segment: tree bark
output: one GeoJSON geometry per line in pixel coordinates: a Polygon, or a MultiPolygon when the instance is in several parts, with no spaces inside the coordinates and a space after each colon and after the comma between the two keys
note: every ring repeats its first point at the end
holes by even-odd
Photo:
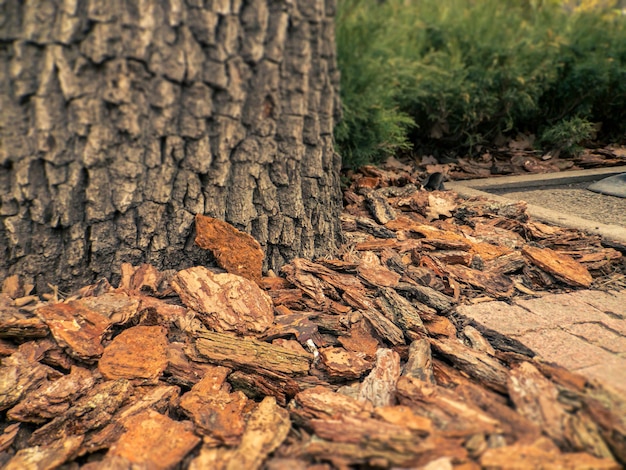
{"type": "Polygon", "coordinates": [[[49,282],[70,289],[100,277],[116,278],[121,262],[147,262],[164,269],[211,263],[211,255],[193,246],[193,220],[196,213],[217,217],[253,235],[266,251],[265,268],[277,269],[294,256],[312,257],[334,251],[341,239],[339,220],[341,201],[339,182],[340,158],[334,150],[332,132],[339,109],[334,34],[335,0],[31,0],[2,2],[0,10],[0,279],[14,273],[32,277],[40,290],[49,282]]]}

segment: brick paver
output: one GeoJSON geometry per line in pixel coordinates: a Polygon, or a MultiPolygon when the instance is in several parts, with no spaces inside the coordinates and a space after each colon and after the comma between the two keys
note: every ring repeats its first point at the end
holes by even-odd
{"type": "MultiPolygon", "coordinates": [[[[626,337],[613,330],[602,323],[593,323],[579,323],[563,326],[566,331],[610,352],[620,354],[626,353],[626,337]]],[[[626,370],[624,374],[626,377],[626,370]]]]}
{"type": "Polygon", "coordinates": [[[573,371],[578,372],[589,378],[601,381],[626,391],[626,291],[607,292],[587,290],[563,294],[548,294],[538,298],[516,299],[512,305],[498,301],[457,307],[457,312],[483,326],[519,341],[545,360],[555,363],[573,371]]]}

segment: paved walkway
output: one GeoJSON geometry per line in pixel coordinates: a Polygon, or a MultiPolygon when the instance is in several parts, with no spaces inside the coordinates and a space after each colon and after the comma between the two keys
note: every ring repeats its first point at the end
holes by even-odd
{"type": "Polygon", "coordinates": [[[584,290],[563,294],[548,294],[538,298],[515,300],[512,305],[498,301],[458,307],[457,312],[490,329],[519,341],[547,361],[552,362],[579,373],[590,379],[595,379],[626,391],[626,290],[610,292],[584,290]]]}

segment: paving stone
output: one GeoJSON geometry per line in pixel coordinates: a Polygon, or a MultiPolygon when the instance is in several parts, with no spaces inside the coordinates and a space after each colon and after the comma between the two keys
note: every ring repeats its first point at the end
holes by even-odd
{"type": "Polygon", "coordinates": [[[570,294],[550,294],[537,298],[516,300],[515,304],[524,308],[543,318],[551,324],[555,326],[559,326],[583,322],[592,322],[605,320],[606,315],[601,311],[586,303],[580,302],[578,299],[572,298],[570,294]]]}
{"type": "Polygon", "coordinates": [[[610,292],[594,290],[579,290],[569,294],[571,298],[588,303],[598,309],[612,314],[623,319],[626,319],[626,291],[610,291],[610,292]]]}
{"type": "Polygon", "coordinates": [[[570,294],[572,298],[579,302],[588,304],[600,311],[604,314],[602,321],[606,325],[622,334],[626,335],[626,291],[616,291],[608,292],[589,290],[581,290],[570,294]]]}
{"type": "Polygon", "coordinates": [[[539,298],[525,299],[516,299],[513,305],[498,301],[457,307],[457,312],[488,328],[521,342],[545,360],[582,374],[590,379],[595,379],[626,391],[626,291],[610,292],[587,290],[582,290],[564,294],[549,294],[539,298]]]}
{"type": "Polygon", "coordinates": [[[484,326],[505,335],[520,335],[526,332],[549,327],[550,325],[546,319],[518,306],[513,306],[501,301],[494,301],[471,305],[467,305],[459,306],[456,311],[460,314],[472,319],[484,326]]]}
{"type": "MultiPolygon", "coordinates": [[[[617,353],[626,353],[626,337],[611,329],[602,323],[578,323],[571,325],[566,325],[564,328],[566,331],[610,352],[617,353]]],[[[623,374],[626,375],[626,370],[623,374]]]]}
{"type": "Polygon", "coordinates": [[[614,360],[606,363],[599,364],[575,371],[588,378],[596,379],[601,382],[608,382],[614,387],[626,392],[626,360],[620,356],[616,356],[614,360]],[[610,381],[606,379],[610,377],[610,381]]]}
{"type": "Polygon", "coordinates": [[[544,359],[550,362],[554,362],[572,371],[596,365],[611,360],[615,355],[607,351],[561,329],[560,328],[533,331],[522,335],[513,335],[512,337],[531,349],[544,359]]]}

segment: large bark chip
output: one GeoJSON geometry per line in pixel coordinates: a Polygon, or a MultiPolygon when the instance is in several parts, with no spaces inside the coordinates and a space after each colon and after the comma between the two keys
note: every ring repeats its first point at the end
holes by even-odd
{"type": "Polygon", "coordinates": [[[53,336],[59,345],[65,348],[67,353],[77,358],[88,361],[99,357],[103,351],[101,343],[102,338],[112,323],[110,319],[98,312],[85,306],[79,302],[74,301],[66,303],[49,304],[37,309],[36,313],[48,326],[53,336]]]}
{"type": "Polygon", "coordinates": [[[199,214],[195,217],[197,234],[194,242],[202,248],[212,250],[218,265],[230,273],[239,275],[259,283],[262,276],[262,267],[264,254],[258,241],[248,234],[240,231],[231,225],[221,220],[199,214]]]}
{"type": "Polygon", "coordinates": [[[186,306],[197,311],[202,322],[211,329],[222,332],[227,331],[235,331],[242,334],[251,333],[263,333],[273,322],[274,318],[272,302],[269,296],[259,288],[257,284],[243,277],[232,274],[215,274],[202,266],[181,270],[172,281],[172,286],[186,306]]]}
{"type": "Polygon", "coordinates": [[[136,326],[122,332],[106,347],[98,366],[103,376],[110,380],[121,378],[133,379],[138,378],[153,380],[157,380],[168,365],[168,344],[165,327],[160,326],[136,326]]]}
{"type": "Polygon", "coordinates": [[[539,248],[527,245],[522,248],[522,253],[534,264],[543,270],[553,275],[567,284],[578,287],[589,287],[593,280],[587,268],[575,260],[569,255],[557,252],[548,248],[539,248]]]}
{"type": "Polygon", "coordinates": [[[200,438],[193,433],[191,423],[175,421],[153,410],[147,410],[132,417],[125,423],[126,431],[108,452],[110,456],[121,456],[133,463],[155,469],[169,469],[174,467],[200,442],[200,438]]]}

